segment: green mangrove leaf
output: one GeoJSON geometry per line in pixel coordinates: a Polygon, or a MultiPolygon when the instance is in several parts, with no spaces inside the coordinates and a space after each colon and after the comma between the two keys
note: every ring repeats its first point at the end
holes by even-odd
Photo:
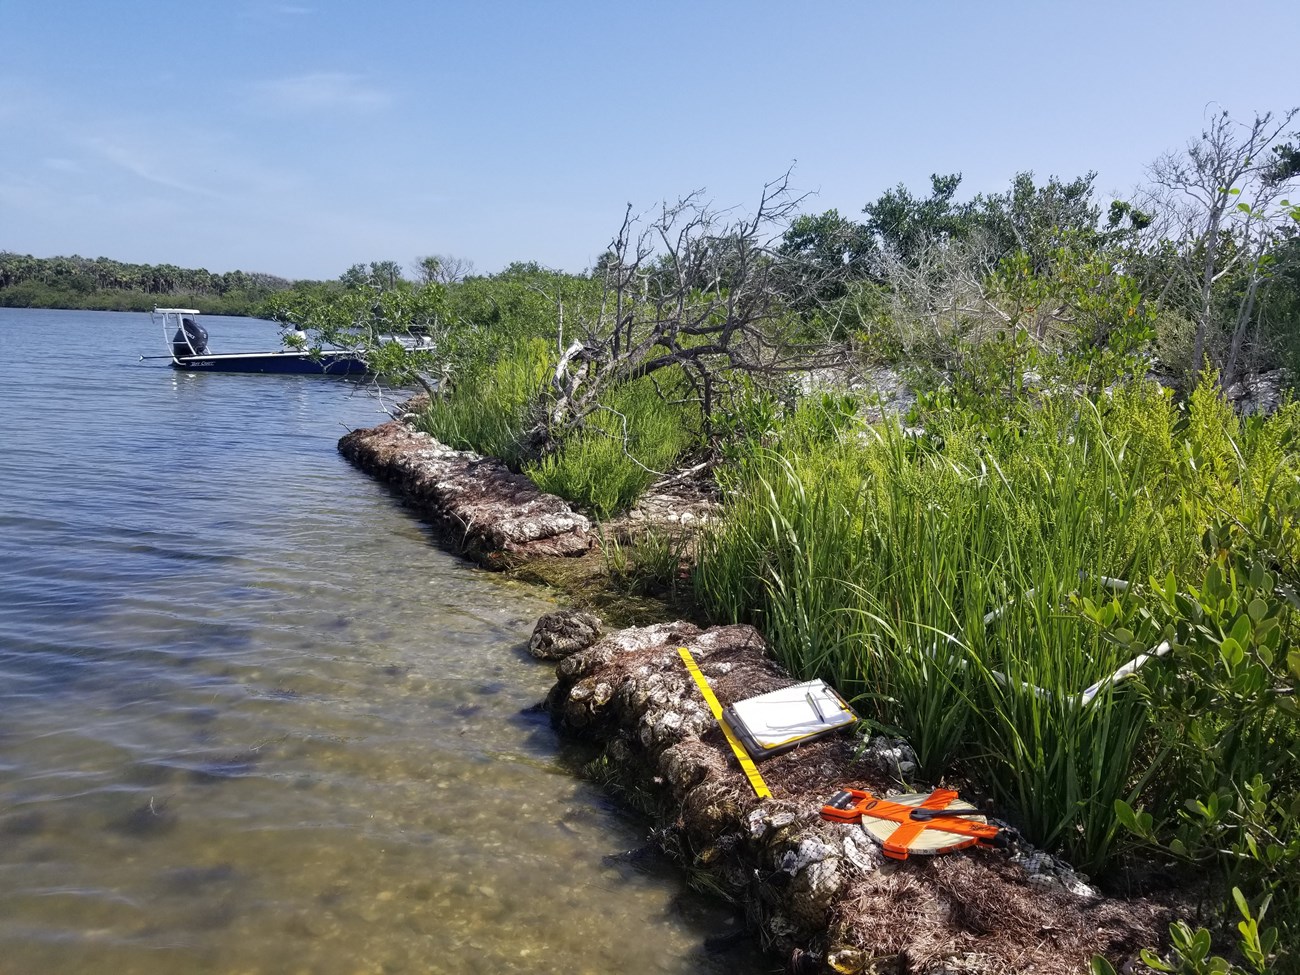
{"type": "Polygon", "coordinates": [[[1244,650],[1238,641],[1231,636],[1225,638],[1220,646],[1220,655],[1224,661],[1230,668],[1234,668],[1240,664],[1244,658],[1244,650]]]}
{"type": "Polygon", "coordinates": [[[1212,599],[1218,598],[1223,585],[1223,575],[1218,563],[1215,562],[1210,564],[1206,572],[1203,590],[1206,596],[1212,599]]]}
{"type": "Polygon", "coordinates": [[[1256,640],[1259,644],[1268,646],[1270,650],[1276,650],[1280,641],[1281,629],[1278,617],[1270,617],[1259,623],[1256,629],[1256,640]]]}
{"type": "Polygon", "coordinates": [[[1249,573],[1248,578],[1250,586],[1255,589],[1262,589],[1265,573],[1265,568],[1260,562],[1252,562],[1249,573]]]}
{"type": "Polygon", "coordinates": [[[1252,918],[1252,914],[1248,903],[1240,888],[1234,886],[1232,890],[1232,896],[1243,918],[1248,920],[1252,918]]]}
{"type": "Polygon", "coordinates": [[[1248,615],[1244,614],[1237,618],[1232,628],[1230,635],[1236,642],[1244,648],[1249,646],[1252,631],[1251,620],[1248,615]]]}
{"type": "Polygon", "coordinates": [[[1208,957],[1212,945],[1210,932],[1205,928],[1199,928],[1195,933],[1190,944],[1190,960],[1197,962],[1202,961],[1208,957]]]}
{"type": "Polygon", "coordinates": [[[1163,972],[1172,972],[1176,970],[1173,967],[1165,962],[1159,955],[1148,949],[1142,948],[1139,953],[1141,959],[1144,965],[1156,971],[1163,972]]]}
{"type": "Polygon", "coordinates": [[[1134,811],[1128,803],[1121,799],[1115,799],[1114,806],[1117,817],[1124,826],[1133,832],[1137,832],[1137,819],[1134,811]]]}

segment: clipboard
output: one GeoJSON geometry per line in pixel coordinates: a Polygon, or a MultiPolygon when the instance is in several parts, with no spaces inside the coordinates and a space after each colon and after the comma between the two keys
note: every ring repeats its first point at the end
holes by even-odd
{"type": "Polygon", "coordinates": [[[838,693],[823,681],[819,679],[796,684],[734,703],[723,710],[723,719],[754,760],[767,758],[852,725],[858,720],[857,715],[838,693]]]}

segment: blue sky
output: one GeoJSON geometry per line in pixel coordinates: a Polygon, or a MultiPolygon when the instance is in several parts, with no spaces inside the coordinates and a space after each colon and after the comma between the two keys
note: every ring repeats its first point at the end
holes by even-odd
{"type": "Polygon", "coordinates": [[[794,184],[815,194],[806,209],[851,214],[899,181],[923,191],[931,172],[964,172],[963,194],[1002,189],[1018,169],[1070,177],[1095,168],[1102,193],[1128,194],[1152,159],[1196,134],[1209,104],[1241,116],[1300,103],[1300,22],[1293,2],[892,2],[603,3],[244,0],[173,2],[6,0],[0,6],[0,250],[268,272],[290,277],[334,277],[355,262],[451,252],[490,272],[516,259],[581,271],[603,250],[629,202],[642,209],[702,187],[718,206],[752,204],[763,184],[794,164],[794,184]]]}

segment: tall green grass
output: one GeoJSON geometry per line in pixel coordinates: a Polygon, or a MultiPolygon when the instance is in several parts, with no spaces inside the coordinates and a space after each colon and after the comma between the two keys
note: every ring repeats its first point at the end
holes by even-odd
{"type": "Polygon", "coordinates": [[[631,506],[658,477],[685,451],[698,441],[698,409],[667,403],[650,379],[641,379],[614,389],[588,418],[583,428],[567,438],[557,451],[526,468],[525,472],[542,490],[559,495],[604,519],[631,506]]]}
{"type": "Polygon", "coordinates": [[[893,422],[807,437],[808,423],[772,449],[753,453],[733,476],[726,513],[702,541],[695,580],[698,600],[719,620],[749,620],[762,627],[779,657],[794,674],[827,676],[856,697],[865,716],[908,736],[930,781],[960,763],[994,793],[1035,841],[1063,852],[1084,870],[1103,870],[1116,850],[1115,799],[1131,801],[1146,790],[1162,758],[1152,743],[1150,710],[1134,685],[1119,683],[1084,704],[1077,695],[1132,658],[1143,645],[1123,624],[1142,616],[1138,588],[1118,593],[1100,582],[1107,577],[1137,580],[1198,573],[1206,561],[1200,535],[1213,520],[1251,503],[1252,486],[1279,464],[1296,464],[1284,446],[1288,418],[1243,427],[1215,395],[1195,396],[1185,415],[1157,388],[1138,385],[1097,401],[1071,396],[1013,405],[1001,416],[952,413],[932,418],[931,433],[916,438],[893,422]]]}
{"type": "Polygon", "coordinates": [[[519,339],[502,348],[497,355],[464,368],[454,387],[434,399],[416,425],[447,445],[501,458],[514,469],[521,470],[541,488],[603,518],[629,508],[680,455],[699,442],[699,408],[671,401],[672,380],[659,385],[646,378],[613,388],[580,427],[568,433],[557,449],[539,460],[528,437],[546,407],[549,381],[554,365],[553,347],[543,339],[519,339]],[[660,392],[661,386],[669,392],[668,400],[660,392]]]}
{"type": "Polygon", "coordinates": [[[507,346],[493,359],[481,361],[466,369],[453,388],[434,398],[426,412],[417,421],[417,427],[449,446],[500,458],[517,470],[528,458],[525,436],[534,418],[534,410],[553,369],[552,346],[543,339],[524,339],[507,346]]]}

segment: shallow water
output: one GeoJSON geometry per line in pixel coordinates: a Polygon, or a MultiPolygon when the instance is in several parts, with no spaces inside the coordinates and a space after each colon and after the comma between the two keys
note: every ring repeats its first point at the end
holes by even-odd
{"type": "MultiPolygon", "coordinates": [[[[0,960],[4,974],[57,972],[746,972],[762,967],[749,951],[709,952],[704,940],[736,929],[733,916],[683,888],[677,871],[652,858],[633,867],[609,857],[644,843],[645,826],[617,812],[572,771],[583,756],[557,740],[544,716],[530,709],[551,683],[551,670],[529,659],[522,646],[545,599],[446,555],[384,490],[339,459],[334,444],[345,429],[382,420],[377,402],[360,386],[329,377],[185,375],[138,355],[164,352],[161,333],[145,315],[0,309],[0,960]]],[[[268,322],[206,318],[214,351],[274,346],[277,331],[268,322]]]]}

